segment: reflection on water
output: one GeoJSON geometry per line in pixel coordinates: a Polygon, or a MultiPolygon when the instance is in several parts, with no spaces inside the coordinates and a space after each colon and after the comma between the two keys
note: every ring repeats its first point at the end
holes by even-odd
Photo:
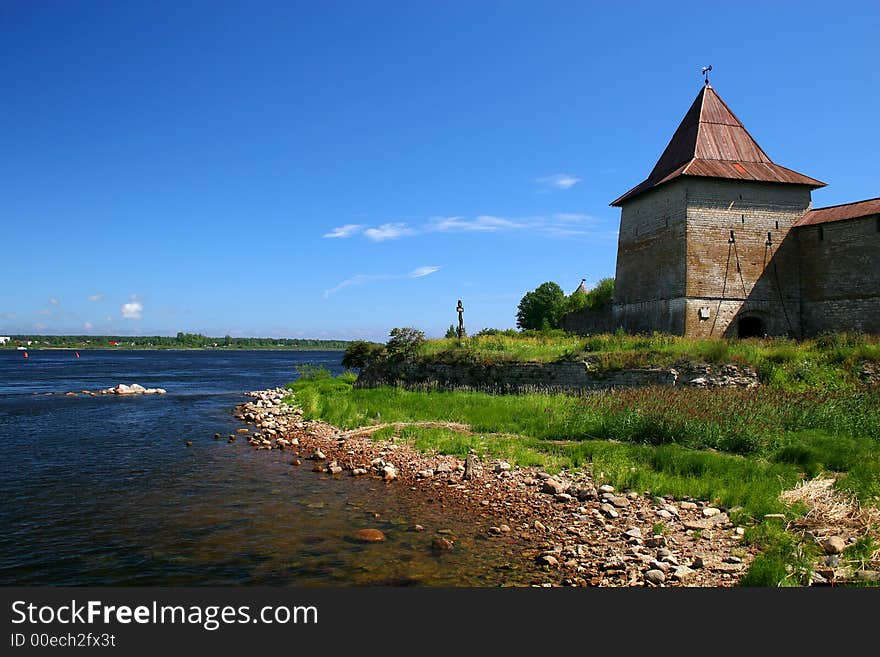
{"type": "Polygon", "coordinates": [[[202,585],[264,584],[275,585],[499,585],[525,576],[500,566],[516,559],[516,546],[499,538],[485,539],[485,530],[435,504],[416,499],[406,487],[370,479],[318,475],[305,466],[292,466],[290,453],[251,450],[244,441],[228,444],[224,437],[241,426],[231,415],[232,406],[244,400],[243,391],[277,386],[295,378],[295,365],[316,362],[338,373],[340,352],[80,352],[81,359],[62,351],[33,352],[25,365],[14,352],[0,352],[0,491],[4,499],[0,515],[0,585],[202,585]],[[45,395],[135,382],[168,389],[166,396],[115,397],[45,395]],[[454,551],[439,554],[429,547],[438,529],[449,529],[457,538],[454,551]],[[366,545],[350,538],[355,530],[367,527],[382,529],[388,540],[366,545]],[[425,526],[425,532],[412,531],[415,523],[425,526]]]}

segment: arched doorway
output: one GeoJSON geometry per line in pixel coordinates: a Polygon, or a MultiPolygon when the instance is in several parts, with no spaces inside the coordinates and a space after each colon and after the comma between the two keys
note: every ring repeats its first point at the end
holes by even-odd
{"type": "Polygon", "coordinates": [[[739,318],[737,325],[737,332],[738,338],[742,338],[763,337],[766,333],[764,322],[760,318],[752,316],[739,318]]]}

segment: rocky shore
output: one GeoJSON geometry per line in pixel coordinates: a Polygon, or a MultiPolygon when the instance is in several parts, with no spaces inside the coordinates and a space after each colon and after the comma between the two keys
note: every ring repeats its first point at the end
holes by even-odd
{"type": "MultiPolygon", "coordinates": [[[[524,564],[534,572],[533,586],[727,587],[736,585],[755,553],[742,542],[744,528],[733,525],[726,509],[716,508],[701,500],[655,497],[640,491],[619,491],[608,485],[597,485],[588,469],[551,475],[536,468],[518,468],[499,460],[482,460],[472,453],[465,460],[453,456],[420,453],[405,444],[373,440],[363,431],[345,432],[322,422],[304,421],[301,410],[282,401],[291,393],[282,388],[248,393],[254,400],[236,407],[236,417],[251,426],[229,436],[230,443],[242,436],[254,449],[289,451],[293,467],[311,464],[313,470],[339,477],[374,477],[460,511],[473,519],[473,531],[517,546],[524,564]]],[[[440,550],[455,549],[454,540],[438,534],[433,547],[440,550]]],[[[361,540],[383,540],[377,533],[361,540]]]]}

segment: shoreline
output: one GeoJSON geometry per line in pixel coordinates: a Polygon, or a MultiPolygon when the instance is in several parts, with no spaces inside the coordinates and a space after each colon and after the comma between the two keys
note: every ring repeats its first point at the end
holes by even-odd
{"type": "MultiPolygon", "coordinates": [[[[280,388],[245,393],[254,400],[235,406],[235,417],[249,426],[237,433],[256,449],[280,449],[292,455],[291,467],[311,467],[315,472],[336,477],[373,477],[383,479],[390,486],[398,486],[425,501],[431,500],[473,519],[473,533],[514,544],[521,557],[520,569],[532,574],[532,586],[679,587],[735,587],[757,552],[742,542],[743,528],[734,526],[725,510],[691,498],[652,497],[636,491],[616,491],[608,485],[596,487],[589,468],[552,475],[534,467],[514,467],[497,459],[482,459],[472,452],[465,460],[454,456],[420,452],[407,443],[369,438],[372,426],[345,432],[324,422],[303,420],[301,410],[282,401],[291,391],[280,388]]],[[[455,549],[454,542],[439,534],[434,540],[435,550],[455,549]]]]}

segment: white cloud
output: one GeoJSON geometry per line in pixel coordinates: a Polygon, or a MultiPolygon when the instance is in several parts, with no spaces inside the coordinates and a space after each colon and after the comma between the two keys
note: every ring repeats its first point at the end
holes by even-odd
{"type": "Polygon", "coordinates": [[[89,295],[88,300],[92,302],[96,302],[100,301],[104,298],[104,294],[100,293],[95,293],[97,294],[89,295]]]}
{"type": "Polygon", "coordinates": [[[436,216],[417,226],[411,226],[405,223],[388,223],[375,227],[365,227],[359,224],[357,231],[347,230],[347,226],[336,228],[325,236],[346,236],[360,234],[375,242],[430,234],[479,233],[526,232],[539,236],[563,238],[590,235],[595,235],[599,228],[600,220],[585,214],[575,213],[553,213],[555,214],[512,218],[486,214],[471,218],[459,216],[436,216]]]}
{"type": "Polygon", "coordinates": [[[491,232],[527,228],[527,224],[504,218],[488,215],[482,215],[470,220],[459,217],[441,217],[432,219],[426,230],[440,232],[477,231],[491,232]]]}
{"type": "Polygon", "coordinates": [[[48,309],[42,309],[38,311],[38,314],[42,316],[49,316],[52,312],[48,309]]]}
{"type": "Polygon", "coordinates": [[[137,300],[137,295],[132,295],[130,302],[121,305],[121,310],[122,318],[127,319],[142,319],[143,304],[137,300]]]}
{"type": "Polygon", "coordinates": [[[366,228],[363,232],[370,240],[378,242],[394,239],[415,234],[415,231],[411,229],[404,223],[386,223],[374,228],[366,228]]]}
{"type": "Polygon", "coordinates": [[[424,277],[437,272],[442,268],[439,266],[425,266],[417,268],[406,274],[357,274],[340,282],[340,283],[324,292],[323,297],[327,298],[331,295],[347,287],[361,285],[371,282],[381,280],[392,280],[409,278],[411,279],[424,277]]]}
{"type": "Polygon", "coordinates": [[[411,272],[408,276],[410,278],[418,278],[430,275],[440,270],[442,268],[439,266],[424,266],[416,269],[411,272]]]}
{"type": "Polygon", "coordinates": [[[83,324],[84,329],[89,330],[90,330],[93,328],[93,324],[91,322],[87,321],[83,324]]]}
{"type": "Polygon", "coordinates": [[[558,189],[565,190],[569,189],[581,181],[581,179],[573,175],[562,173],[552,175],[536,179],[538,183],[558,189]]]}
{"type": "Polygon", "coordinates": [[[39,331],[47,329],[47,325],[40,323],[34,323],[34,328],[39,331]]]}
{"type": "Polygon", "coordinates": [[[364,226],[360,224],[347,224],[342,226],[334,228],[329,232],[323,235],[324,238],[348,238],[363,231],[364,226]]]}
{"type": "Polygon", "coordinates": [[[60,305],[60,301],[56,298],[52,296],[49,300],[49,303],[54,306],[58,306],[60,305]]]}

